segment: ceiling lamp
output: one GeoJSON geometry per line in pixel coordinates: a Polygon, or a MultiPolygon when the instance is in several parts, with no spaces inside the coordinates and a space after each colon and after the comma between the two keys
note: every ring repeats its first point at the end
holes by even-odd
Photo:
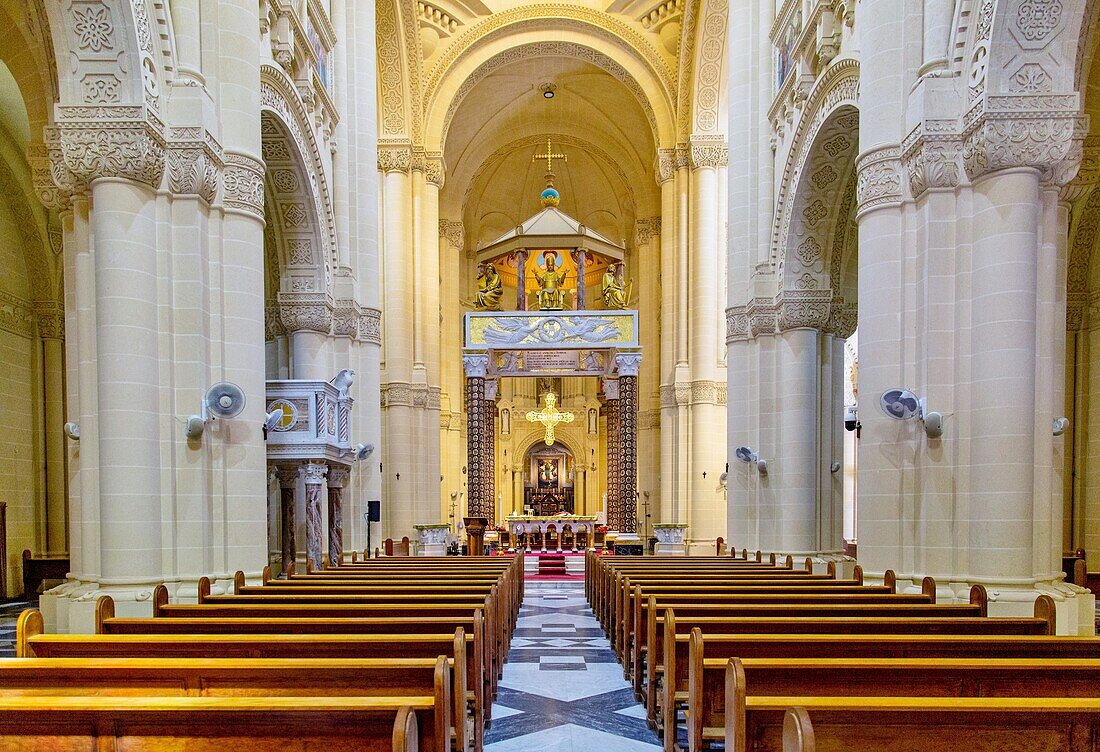
{"type": "Polygon", "coordinates": [[[539,88],[542,93],[542,96],[546,99],[550,99],[554,98],[556,90],[555,84],[551,83],[543,83],[539,88]]]}

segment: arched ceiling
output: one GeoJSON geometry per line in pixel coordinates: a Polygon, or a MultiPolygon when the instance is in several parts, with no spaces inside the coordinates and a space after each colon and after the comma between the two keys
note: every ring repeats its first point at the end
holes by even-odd
{"type": "Polygon", "coordinates": [[[532,155],[545,152],[547,136],[552,139],[554,153],[566,153],[568,162],[555,161],[556,187],[562,192],[562,210],[617,242],[630,236],[634,217],[657,212],[660,197],[652,173],[657,147],[641,104],[622,82],[589,62],[555,57],[519,60],[493,71],[469,91],[456,113],[445,144],[444,159],[448,169],[441,207],[446,215],[462,215],[469,237],[486,242],[540,210],[537,198],[545,183],[546,162],[532,160],[532,155]],[[543,98],[540,85],[554,83],[555,97],[543,98]]]}

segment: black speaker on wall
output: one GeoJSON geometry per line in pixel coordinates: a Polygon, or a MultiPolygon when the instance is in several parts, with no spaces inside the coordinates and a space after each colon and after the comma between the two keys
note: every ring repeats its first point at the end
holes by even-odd
{"type": "Polygon", "coordinates": [[[368,522],[380,522],[380,500],[368,500],[368,522]]]}

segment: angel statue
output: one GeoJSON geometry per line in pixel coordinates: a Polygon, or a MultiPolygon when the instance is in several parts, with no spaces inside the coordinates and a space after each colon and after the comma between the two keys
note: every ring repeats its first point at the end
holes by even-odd
{"type": "Polygon", "coordinates": [[[629,293],[624,287],[621,275],[621,266],[613,263],[608,266],[602,278],[602,292],[604,303],[604,308],[610,310],[620,310],[626,308],[629,293]]]}
{"type": "Polygon", "coordinates": [[[479,274],[477,278],[478,289],[475,296],[474,305],[477,310],[494,311],[500,311],[503,292],[502,281],[492,262],[479,265],[479,274]]]}

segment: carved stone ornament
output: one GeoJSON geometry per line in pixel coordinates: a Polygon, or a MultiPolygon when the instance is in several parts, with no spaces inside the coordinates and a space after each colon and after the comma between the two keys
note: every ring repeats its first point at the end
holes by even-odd
{"type": "Polygon", "coordinates": [[[652,216],[654,217],[638,218],[635,222],[635,240],[636,246],[644,246],[649,243],[652,239],[660,237],[662,229],[662,220],[660,216],[652,216]]]}
{"type": "Polygon", "coordinates": [[[356,337],[358,335],[359,323],[361,312],[360,307],[356,301],[348,299],[349,300],[336,300],[334,304],[332,330],[333,335],[338,336],[356,337]]]}
{"type": "Polygon", "coordinates": [[[608,378],[603,380],[603,390],[605,399],[610,400],[618,400],[620,397],[620,382],[618,378],[608,378]]]}
{"type": "Polygon", "coordinates": [[[168,186],[174,193],[182,195],[197,195],[209,204],[214,202],[222,178],[225,162],[220,145],[207,130],[197,127],[173,128],[167,146],[168,186]]]}
{"type": "Polygon", "coordinates": [[[41,203],[48,208],[65,211],[71,203],[72,193],[67,190],[63,190],[54,179],[49,148],[43,143],[37,143],[28,145],[26,152],[27,161],[31,171],[32,183],[36,195],[41,203]]]}
{"type": "Polygon", "coordinates": [[[857,329],[857,307],[853,305],[834,302],[831,307],[829,319],[824,328],[826,332],[841,339],[848,339],[857,329]]]}
{"type": "Polygon", "coordinates": [[[1040,171],[1042,182],[1047,185],[1064,186],[1073,179],[1082,160],[1083,143],[1088,131],[1088,118],[1065,112],[1030,110],[1042,97],[1028,97],[1020,96],[999,101],[990,97],[990,104],[999,108],[1013,100],[1024,100],[1019,105],[1029,107],[1029,110],[1013,112],[984,110],[965,131],[964,162],[967,175],[972,180],[994,171],[1016,167],[1031,167],[1040,171]]]}
{"type": "Polygon", "coordinates": [[[327,479],[327,484],[329,488],[345,488],[350,476],[350,472],[348,468],[336,465],[329,465],[327,479]]]}
{"type": "Polygon", "coordinates": [[[642,362],[642,355],[639,353],[619,353],[615,355],[615,362],[619,376],[637,376],[642,362]]]}
{"type": "Polygon", "coordinates": [[[152,112],[140,105],[102,105],[98,106],[58,106],[56,110],[56,127],[48,131],[56,137],[64,172],[71,174],[58,180],[59,170],[55,168],[55,181],[64,191],[80,184],[86,185],[98,178],[125,178],[156,188],[160,188],[165,166],[165,142],[162,125],[152,112]]]}
{"type": "Polygon", "coordinates": [[[692,169],[716,168],[728,166],[729,158],[729,150],[724,137],[706,137],[692,138],[689,150],[690,160],[689,164],[692,169]]]}
{"type": "Polygon", "coordinates": [[[430,152],[425,155],[424,164],[424,170],[425,180],[439,189],[442,189],[445,181],[445,167],[441,153],[437,152],[430,152]]]}
{"type": "Polygon", "coordinates": [[[327,334],[331,332],[333,317],[333,303],[324,293],[293,293],[279,292],[278,297],[280,321],[287,332],[312,331],[327,334]]]}
{"type": "Polygon", "coordinates": [[[726,309],[726,343],[729,344],[733,342],[746,340],[750,338],[749,325],[749,317],[745,306],[735,306],[726,309]]]}
{"type": "Polygon", "coordinates": [[[294,465],[288,466],[277,466],[276,470],[276,474],[281,488],[291,490],[295,488],[299,474],[299,466],[294,465]]]}
{"type": "Polygon", "coordinates": [[[323,483],[329,470],[329,466],[323,463],[307,462],[300,466],[300,473],[302,477],[307,485],[319,485],[323,483]]]}
{"type": "Polygon", "coordinates": [[[902,145],[902,158],[908,177],[910,192],[914,199],[918,198],[929,189],[954,188],[959,184],[959,158],[962,148],[961,139],[955,131],[955,121],[927,121],[913,130],[902,145]]]}
{"type": "Polygon", "coordinates": [[[62,303],[51,301],[39,301],[34,304],[34,311],[39,337],[43,339],[52,339],[63,340],[65,333],[65,324],[64,307],[62,303]]]}
{"type": "Polygon", "coordinates": [[[462,357],[464,372],[468,378],[485,378],[488,370],[489,361],[487,354],[467,354],[462,357]]]}
{"type": "Polygon", "coordinates": [[[378,162],[378,170],[384,173],[395,172],[409,173],[412,166],[412,148],[407,144],[391,144],[379,143],[377,152],[378,162]]]}
{"type": "Polygon", "coordinates": [[[662,184],[672,179],[676,168],[675,153],[674,149],[663,148],[658,149],[655,166],[655,176],[658,184],[662,184]]]}
{"type": "Polygon", "coordinates": [[[228,153],[225,160],[223,204],[229,210],[237,210],[264,219],[264,166],[262,162],[251,157],[237,153],[228,153]]]}
{"type": "Polygon", "coordinates": [[[823,329],[828,322],[830,314],[832,294],[830,290],[783,290],[777,302],[779,331],[803,328],[823,329]]]}
{"type": "Polygon", "coordinates": [[[377,345],[382,345],[381,326],[381,319],[382,313],[379,309],[371,308],[362,308],[360,316],[358,337],[360,341],[377,345]]]}
{"type": "Polygon", "coordinates": [[[440,237],[445,240],[456,250],[461,250],[464,245],[464,227],[461,221],[445,219],[440,219],[439,224],[440,237]]]}
{"type": "Polygon", "coordinates": [[[880,206],[900,203],[902,196],[902,187],[900,149],[895,146],[886,146],[861,155],[857,161],[857,184],[856,189],[857,215],[880,206]]]}

